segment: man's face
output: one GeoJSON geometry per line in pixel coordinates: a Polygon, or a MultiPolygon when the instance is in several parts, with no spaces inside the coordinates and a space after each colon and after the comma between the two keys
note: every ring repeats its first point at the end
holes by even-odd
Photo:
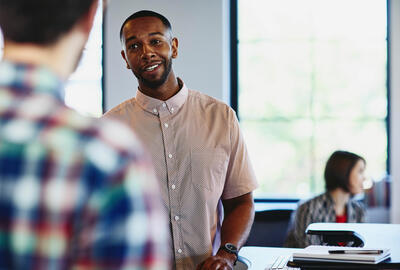
{"type": "Polygon", "coordinates": [[[126,62],[127,68],[132,70],[139,82],[139,86],[146,86],[152,88],[157,88],[165,83],[170,73],[172,65],[172,58],[177,58],[177,40],[171,37],[171,33],[163,24],[161,20],[155,17],[140,17],[132,20],[126,23],[123,29],[123,36],[124,50],[121,51],[122,56],[126,62]]]}

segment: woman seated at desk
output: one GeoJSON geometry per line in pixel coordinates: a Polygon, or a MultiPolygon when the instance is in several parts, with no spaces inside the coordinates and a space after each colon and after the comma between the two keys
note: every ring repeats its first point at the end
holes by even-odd
{"type": "Polygon", "coordinates": [[[363,183],[365,179],[364,175],[366,163],[363,158],[353,153],[345,151],[336,151],[331,155],[326,164],[324,175],[325,180],[326,192],[301,204],[296,211],[285,244],[286,247],[303,248],[309,245],[318,245],[322,244],[319,236],[314,236],[306,235],[305,231],[308,225],[312,223],[319,222],[357,223],[364,222],[365,216],[365,209],[361,203],[352,199],[353,196],[363,191],[363,183]]]}

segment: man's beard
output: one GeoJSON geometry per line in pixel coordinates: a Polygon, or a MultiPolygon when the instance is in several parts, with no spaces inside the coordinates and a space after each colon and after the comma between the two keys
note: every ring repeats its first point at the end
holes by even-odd
{"type": "Polygon", "coordinates": [[[158,88],[160,86],[165,83],[172,68],[172,61],[169,61],[167,66],[162,75],[160,79],[151,81],[144,78],[140,75],[135,75],[139,81],[141,81],[143,84],[152,89],[158,88]]]}

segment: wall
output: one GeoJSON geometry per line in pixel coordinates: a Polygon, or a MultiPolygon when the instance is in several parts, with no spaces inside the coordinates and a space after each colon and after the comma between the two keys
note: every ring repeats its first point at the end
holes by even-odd
{"type": "Polygon", "coordinates": [[[130,70],[126,69],[125,64],[120,54],[121,46],[119,39],[120,26],[125,19],[134,12],[144,9],[152,10],[161,13],[171,21],[174,35],[179,39],[178,57],[173,64],[175,74],[183,79],[189,88],[197,90],[225,101],[229,101],[229,58],[229,45],[228,41],[229,35],[229,26],[227,22],[228,0],[205,0],[199,1],[177,0],[119,0],[110,2],[105,18],[105,35],[104,39],[105,47],[105,100],[106,110],[135,95],[137,87],[136,79],[130,70]]]}
{"type": "Polygon", "coordinates": [[[391,90],[390,94],[391,96],[391,130],[390,134],[391,138],[390,145],[391,143],[391,166],[392,184],[391,219],[391,223],[400,223],[400,0],[389,0],[391,9],[390,8],[391,28],[391,42],[390,46],[391,60],[391,69],[390,73],[391,85],[391,90]]]}

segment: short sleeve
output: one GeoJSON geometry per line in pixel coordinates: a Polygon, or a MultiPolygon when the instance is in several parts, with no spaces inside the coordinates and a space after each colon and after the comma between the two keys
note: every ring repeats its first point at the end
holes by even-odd
{"type": "Polygon", "coordinates": [[[243,136],[243,135],[240,129],[238,120],[233,110],[229,107],[228,112],[230,139],[230,153],[227,174],[224,190],[222,195],[222,199],[229,199],[237,197],[253,191],[258,187],[258,184],[254,172],[243,136]]]}

